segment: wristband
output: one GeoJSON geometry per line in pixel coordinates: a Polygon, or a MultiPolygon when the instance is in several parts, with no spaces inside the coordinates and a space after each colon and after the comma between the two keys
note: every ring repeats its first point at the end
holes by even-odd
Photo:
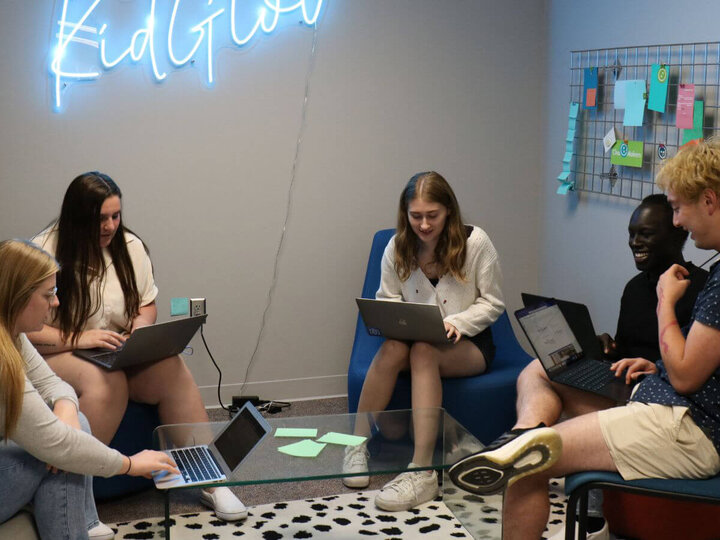
{"type": "Polygon", "coordinates": [[[130,457],[128,455],[129,464],[127,470],[122,474],[127,475],[128,475],[130,471],[132,466],[132,462],[130,457]]]}

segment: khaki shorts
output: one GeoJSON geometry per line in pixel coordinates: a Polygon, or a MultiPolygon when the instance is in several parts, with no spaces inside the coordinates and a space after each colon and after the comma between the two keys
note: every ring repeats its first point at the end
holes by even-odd
{"type": "Polygon", "coordinates": [[[627,405],[599,411],[598,415],[603,436],[615,464],[624,480],[631,480],[645,478],[705,478],[717,474],[720,470],[720,458],[713,444],[701,429],[694,422],[686,407],[631,402],[627,405]]]}

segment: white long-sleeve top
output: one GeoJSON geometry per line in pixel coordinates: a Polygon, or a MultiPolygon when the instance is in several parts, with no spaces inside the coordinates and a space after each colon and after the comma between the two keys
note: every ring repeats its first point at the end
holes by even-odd
{"type": "MultiPolygon", "coordinates": [[[[51,409],[57,400],[66,399],[78,406],[77,397],[72,387],[60,379],[50,368],[42,357],[34,348],[25,335],[21,333],[21,354],[25,362],[26,373],[22,409],[16,428],[11,438],[16,444],[38,459],[68,472],[108,477],[118,473],[122,467],[122,454],[115,450],[109,448],[90,435],[67,425],[56,416],[51,409]]],[[[5,416],[4,406],[0,400],[0,437],[4,436],[4,426],[2,422],[5,416]]]]}
{"type": "Polygon", "coordinates": [[[464,335],[470,337],[475,336],[496,321],[505,309],[502,291],[502,275],[497,253],[487,234],[480,227],[474,226],[467,240],[466,253],[463,269],[466,281],[460,281],[449,273],[441,276],[436,286],[432,285],[420,268],[416,268],[405,282],[401,281],[394,268],[395,256],[394,252],[395,236],[390,239],[383,254],[381,272],[381,283],[376,295],[377,299],[435,304],[439,306],[445,322],[452,324],[464,335]]]}

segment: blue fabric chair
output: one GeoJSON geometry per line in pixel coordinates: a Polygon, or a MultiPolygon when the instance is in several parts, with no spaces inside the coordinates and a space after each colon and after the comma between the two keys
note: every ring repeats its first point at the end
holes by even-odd
{"type": "MultiPolygon", "coordinates": [[[[125,414],[117,431],[109,446],[116,449],[125,455],[132,455],[142,450],[153,448],[152,434],[155,428],[160,425],[157,406],[129,401],[125,414]]],[[[94,494],[96,499],[105,499],[129,494],[149,488],[154,485],[152,480],[141,477],[132,477],[124,475],[109,478],[95,477],[93,485],[94,494]]]]}
{"type": "MultiPolygon", "coordinates": [[[[532,358],[518,345],[507,314],[503,313],[493,325],[492,332],[497,352],[491,370],[485,374],[471,377],[443,379],[443,407],[457,420],[482,442],[487,444],[512,427],[516,419],[515,403],[516,397],[516,381],[519,373],[532,358]]],[[[356,412],[362,385],[371,362],[384,339],[369,335],[362,319],[358,314],[355,336],[348,373],[348,399],[350,413],[356,412]]],[[[374,237],[368,263],[361,297],[374,298],[380,283],[382,255],[387,244],[394,233],[394,228],[377,231],[374,237]]],[[[388,409],[403,409],[411,407],[410,392],[410,378],[401,374],[388,409]]]]}
{"type": "MultiPolygon", "coordinates": [[[[590,489],[618,490],[643,495],[714,504],[720,504],[720,476],[702,480],[649,479],[626,481],[617,473],[597,471],[590,471],[569,475],[565,480],[565,491],[568,496],[566,515],[566,523],[574,523],[579,502],[578,522],[578,535],[581,540],[586,538],[588,494],[590,489]]],[[[698,524],[684,523],[687,528],[685,532],[680,534],[668,532],[668,538],[690,538],[690,532],[698,524]]],[[[566,527],[566,540],[574,540],[575,527],[566,527]]],[[[708,538],[718,538],[717,534],[712,533],[708,538]]]]}

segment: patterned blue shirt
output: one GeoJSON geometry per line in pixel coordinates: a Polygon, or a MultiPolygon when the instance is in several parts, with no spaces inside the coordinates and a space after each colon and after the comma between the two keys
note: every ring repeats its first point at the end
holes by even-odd
{"type": "MultiPolygon", "coordinates": [[[[679,395],[671,385],[667,371],[662,360],[657,362],[658,372],[642,381],[631,400],[641,402],[683,406],[688,407],[694,421],[707,435],[720,454],[720,369],[716,370],[700,389],[694,393],[686,395],[679,395]]],[[[720,330],[720,265],[716,265],[712,269],[705,286],[699,294],[694,306],[691,321],[682,331],[686,337],[692,324],[696,321],[712,328],[720,330]]]]}

